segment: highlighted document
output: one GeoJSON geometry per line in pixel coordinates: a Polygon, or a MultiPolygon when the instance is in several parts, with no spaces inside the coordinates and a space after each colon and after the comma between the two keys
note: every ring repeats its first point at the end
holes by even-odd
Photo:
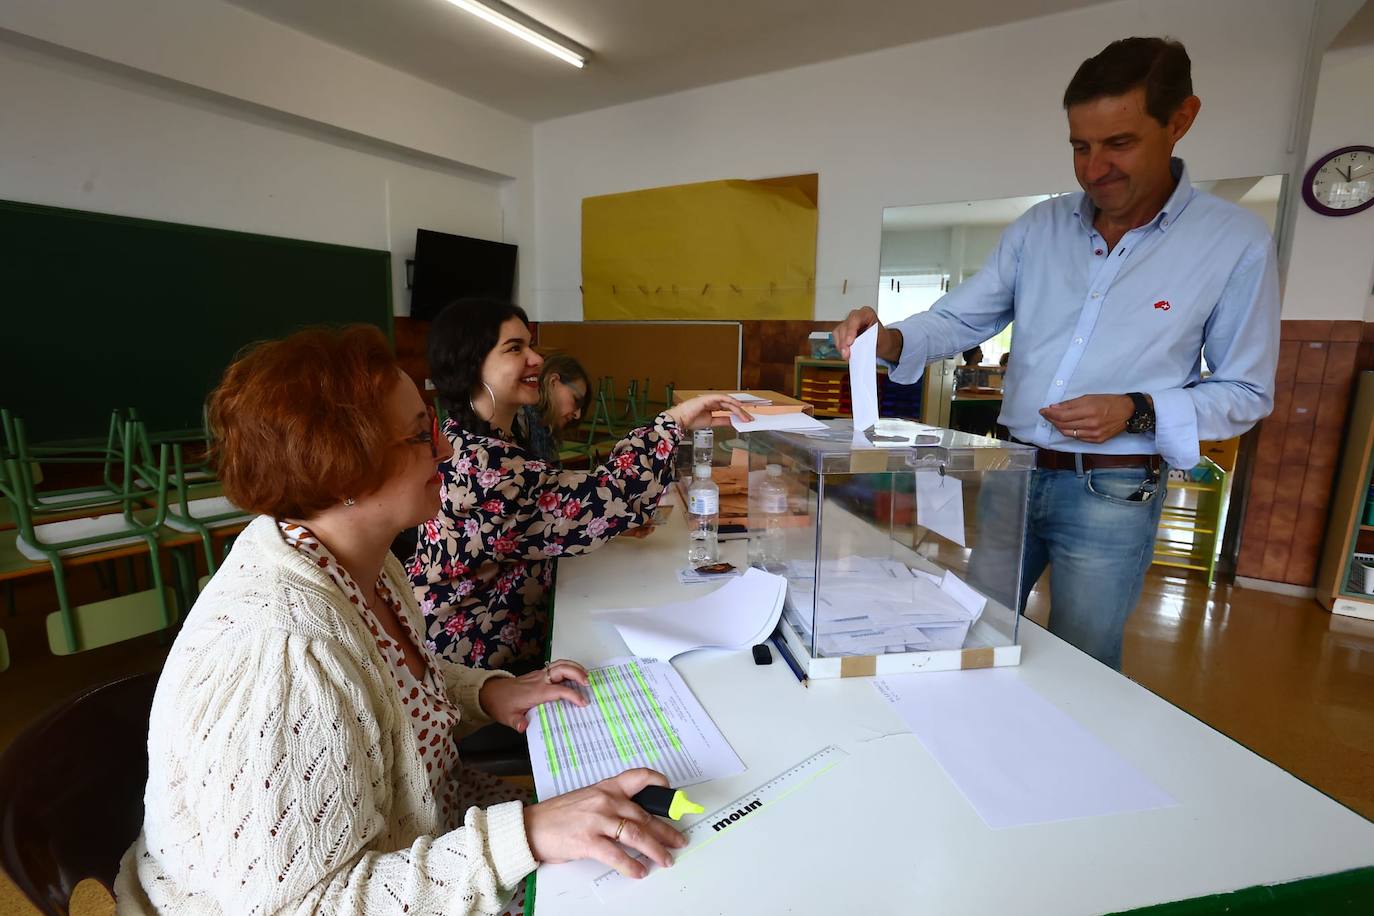
{"type": "Polygon", "coordinates": [[[742,772],[744,765],[670,663],[643,659],[628,659],[589,671],[589,687],[576,687],[590,702],[583,708],[561,701],[541,705],[529,711],[527,737],[538,798],[543,800],[582,788],[636,767],[649,767],[663,773],[675,789],[742,772]]]}

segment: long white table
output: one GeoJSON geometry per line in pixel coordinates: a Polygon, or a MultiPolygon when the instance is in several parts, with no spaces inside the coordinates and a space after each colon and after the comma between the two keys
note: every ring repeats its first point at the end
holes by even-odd
{"type": "MultiPolygon", "coordinates": [[[[1012,671],[1177,799],[1176,808],[1004,830],[989,830],[934,760],[863,677],[800,684],[777,654],[772,666],[756,666],[749,652],[698,651],[677,658],[675,666],[747,766],[743,774],[694,787],[689,794],[709,811],[747,792],[828,744],[837,744],[849,755],[839,767],[705,847],[602,903],[590,881],[607,869],[591,861],[539,867],[535,905],[538,916],[569,914],[831,913],[1044,914],[1106,913],[1374,866],[1374,824],[1030,622],[1022,620],[1023,663],[1012,671]]],[[[589,617],[595,609],[641,606],[686,598],[716,586],[682,586],[674,575],[685,559],[686,531],[680,511],[644,541],[620,538],[590,555],[559,562],[552,654],[593,665],[628,652],[615,630],[589,617]]],[[[724,543],[723,558],[744,565],[744,542],[724,543]]]]}

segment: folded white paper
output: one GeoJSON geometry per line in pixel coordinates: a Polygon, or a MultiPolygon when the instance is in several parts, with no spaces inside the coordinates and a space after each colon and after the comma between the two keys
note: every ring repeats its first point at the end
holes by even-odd
{"type": "Polygon", "coordinates": [[[918,524],[952,541],[960,546],[966,546],[962,482],[951,475],[929,471],[916,471],[916,519],[918,524]]]}
{"type": "Polygon", "coordinates": [[[1090,732],[1023,682],[1016,668],[885,676],[872,681],[875,689],[886,699],[990,828],[995,829],[1171,807],[1178,802],[1090,732]]]}
{"type": "Polygon", "coordinates": [[[865,433],[878,422],[876,350],[879,326],[875,324],[858,337],[851,346],[849,362],[850,387],[853,416],[853,442],[855,446],[866,447],[871,445],[865,433]]]}
{"type": "Polygon", "coordinates": [[[798,431],[826,429],[825,424],[806,414],[798,412],[782,414],[755,414],[753,421],[732,421],[732,425],[738,432],[749,432],[765,430],[788,431],[798,431]]]}
{"type": "Polygon", "coordinates": [[[740,648],[761,643],[772,633],[782,612],[786,589],[785,578],[752,568],[713,591],[696,599],[648,608],[601,611],[594,618],[614,625],[629,649],[636,656],[667,661],[684,652],[707,647],[740,648]]]}

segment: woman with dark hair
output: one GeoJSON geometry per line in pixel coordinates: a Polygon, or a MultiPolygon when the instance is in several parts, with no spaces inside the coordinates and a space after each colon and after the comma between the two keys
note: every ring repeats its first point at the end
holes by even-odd
{"type": "Polygon", "coordinates": [[[492,300],[463,300],[446,307],[432,323],[429,334],[429,370],[440,401],[450,416],[441,429],[453,448],[453,457],[441,465],[444,485],[441,513],[422,527],[408,571],[427,621],[429,642],[446,660],[479,668],[526,670],[542,662],[547,624],[545,593],[552,580],[552,558],[589,552],[619,533],[648,523],[671,477],[675,452],[687,429],[710,424],[712,410],[728,410],[743,419],[750,419],[739,402],[723,394],[703,395],[668,409],[618,443],[606,463],[586,471],[557,470],[514,440],[514,419],[521,406],[538,403],[541,356],[531,348],[527,316],[517,305],[492,300]]]}
{"type": "Polygon", "coordinates": [[[124,857],[114,886],[119,913],[220,914],[520,913],[522,880],[540,863],[592,857],[637,878],[648,870],[615,844],[629,845],[663,866],[686,839],[630,801],[645,785],[668,785],[663,775],[639,768],[536,805],[515,785],[460,765],[456,739],[494,719],[522,732],[531,707],[556,700],[586,705],[571,685],[588,683],[583,666],[562,660],[524,677],[448,664],[426,647],[423,621],[401,566],[386,550],[395,533],[436,513],[449,446],[378,328],[357,325],[343,330],[315,329],[257,346],[230,366],[209,402],[218,468],[226,496],[257,515],[192,607],[160,676],[149,719],[149,763],[142,831],[124,857]]]}
{"type": "Polygon", "coordinates": [[[565,353],[555,353],[545,358],[539,381],[539,399],[536,405],[522,405],[515,418],[517,438],[532,454],[554,466],[559,466],[563,431],[585,415],[591,400],[590,382],[586,371],[574,357],[565,353]]]}
{"type": "Polygon", "coordinates": [[[956,367],[955,371],[956,389],[960,389],[978,386],[978,371],[984,355],[981,346],[975,346],[962,352],[963,365],[956,367]]]}

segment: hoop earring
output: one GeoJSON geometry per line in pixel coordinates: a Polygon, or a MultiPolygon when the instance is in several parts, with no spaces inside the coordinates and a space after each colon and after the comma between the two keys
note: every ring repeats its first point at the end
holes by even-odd
{"type": "MultiPolygon", "coordinates": [[[[480,380],[486,390],[492,403],[492,408],[495,412],[496,403],[493,390],[491,388],[484,380],[480,380]]],[[[469,402],[469,406],[475,416],[478,413],[474,403],[470,397],[469,402]]]]}

